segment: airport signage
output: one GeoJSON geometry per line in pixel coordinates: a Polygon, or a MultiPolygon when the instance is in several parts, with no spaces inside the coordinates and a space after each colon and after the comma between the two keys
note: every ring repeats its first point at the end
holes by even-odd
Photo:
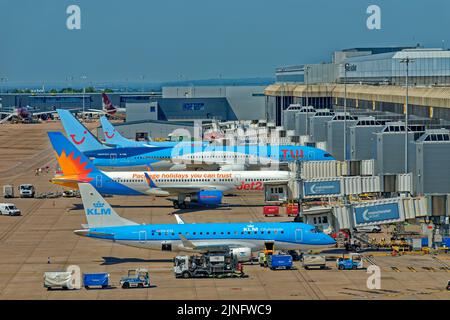
{"type": "Polygon", "coordinates": [[[345,66],[346,71],[348,72],[351,71],[349,72],[353,72],[357,71],[357,65],[353,64],[349,64],[345,66]]]}
{"type": "Polygon", "coordinates": [[[399,207],[398,203],[389,203],[385,204],[382,204],[370,206],[358,207],[354,207],[355,224],[358,225],[376,223],[392,221],[396,221],[400,220],[400,214],[399,207]]]}
{"type": "Polygon", "coordinates": [[[336,195],[341,193],[341,184],[340,180],[329,180],[327,181],[305,181],[304,184],[304,195],[307,196],[319,196],[332,195],[336,195]]]}
{"type": "Polygon", "coordinates": [[[205,108],[204,103],[184,103],[183,106],[183,110],[190,111],[195,111],[204,110],[205,108]]]}

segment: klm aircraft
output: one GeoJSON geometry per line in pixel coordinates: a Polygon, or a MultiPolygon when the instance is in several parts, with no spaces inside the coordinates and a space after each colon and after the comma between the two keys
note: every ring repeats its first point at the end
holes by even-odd
{"type": "Polygon", "coordinates": [[[88,225],[83,225],[83,229],[73,231],[78,235],[103,240],[111,241],[124,245],[155,250],[172,251],[203,252],[217,250],[229,250],[243,261],[250,260],[252,253],[260,251],[270,246],[280,250],[299,250],[322,249],[335,246],[335,240],[317,229],[313,226],[296,222],[221,223],[203,223],[187,224],[177,216],[178,224],[139,224],[119,216],[114,210],[101,196],[93,186],[87,183],[80,183],[79,188],[82,199],[88,225]]]}

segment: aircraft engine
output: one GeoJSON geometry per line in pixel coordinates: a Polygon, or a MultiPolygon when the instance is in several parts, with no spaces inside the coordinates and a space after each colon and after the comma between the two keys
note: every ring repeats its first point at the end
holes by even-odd
{"type": "Polygon", "coordinates": [[[182,171],[187,169],[185,168],[187,168],[185,164],[173,164],[175,165],[171,166],[169,170],[172,171],[182,171]]]}
{"type": "Polygon", "coordinates": [[[197,203],[201,205],[216,205],[221,204],[222,200],[223,194],[221,191],[215,190],[204,190],[192,195],[191,196],[191,202],[197,203]]]}
{"type": "Polygon", "coordinates": [[[243,247],[241,248],[235,248],[230,250],[230,251],[234,257],[235,256],[238,260],[240,262],[246,262],[251,260],[252,254],[251,249],[247,247],[243,247]]]}
{"type": "Polygon", "coordinates": [[[246,166],[243,164],[232,164],[228,165],[221,165],[220,167],[220,171],[244,171],[246,170],[246,166]]]}

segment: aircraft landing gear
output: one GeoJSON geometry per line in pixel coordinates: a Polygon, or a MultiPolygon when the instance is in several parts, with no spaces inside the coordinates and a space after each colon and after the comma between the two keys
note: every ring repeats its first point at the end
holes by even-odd
{"type": "Polygon", "coordinates": [[[177,201],[179,200],[175,200],[174,199],[173,204],[174,209],[186,209],[187,207],[187,205],[185,201],[181,202],[177,201]]]}
{"type": "Polygon", "coordinates": [[[173,201],[174,210],[175,209],[186,209],[187,207],[186,200],[185,202],[186,196],[182,194],[180,194],[179,196],[178,194],[178,199],[173,201]]]}

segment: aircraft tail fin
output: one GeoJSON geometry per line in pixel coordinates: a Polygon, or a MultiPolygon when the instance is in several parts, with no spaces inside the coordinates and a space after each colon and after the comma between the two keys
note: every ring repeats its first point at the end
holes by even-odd
{"type": "Polygon", "coordinates": [[[56,154],[57,160],[65,178],[69,177],[78,182],[89,182],[93,180],[93,176],[99,174],[100,172],[85,155],[81,152],[60,132],[48,132],[48,136],[56,154]]]}
{"type": "Polygon", "coordinates": [[[91,132],[72,115],[70,111],[65,110],[61,109],[57,109],[58,114],[61,120],[63,126],[67,135],[70,139],[73,144],[82,152],[97,150],[108,149],[108,147],[104,146],[91,132]]]}
{"type": "Polygon", "coordinates": [[[102,99],[103,109],[108,111],[116,109],[112,104],[108,97],[106,93],[103,92],[102,95],[102,99]]]}
{"type": "Polygon", "coordinates": [[[114,127],[108,120],[106,116],[102,116],[100,119],[101,124],[106,143],[110,144],[119,145],[123,147],[126,146],[132,146],[136,145],[136,144],[129,140],[123,137],[114,127]]]}
{"type": "Polygon", "coordinates": [[[105,200],[91,184],[85,183],[79,183],[79,188],[89,228],[96,228],[107,227],[122,226],[137,225],[137,223],[126,219],[119,216],[115,211],[105,200]]]}

